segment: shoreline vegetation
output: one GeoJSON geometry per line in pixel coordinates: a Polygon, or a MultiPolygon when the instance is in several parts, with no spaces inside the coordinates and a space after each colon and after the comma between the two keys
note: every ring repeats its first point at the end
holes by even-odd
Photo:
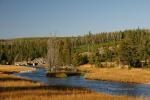
{"type": "MultiPolygon", "coordinates": [[[[57,87],[47,86],[38,82],[35,82],[24,78],[18,77],[13,75],[0,73],[0,99],[5,100],[11,100],[13,97],[13,100],[34,100],[32,99],[39,100],[46,100],[50,99],[55,100],[92,100],[92,99],[97,100],[101,100],[99,99],[106,100],[143,100],[143,97],[135,97],[121,96],[117,96],[105,94],[92,92],[92,91],[80,88],[64,87],[63,86],[57,87]]],[[[7,70],[12,71],[14,71],[14,69],[10,67],[15,67],[17,66],[7,66],[8,69],[7,70]]],[[[22,67],[17,67],[18,68],[17,71],[19,72],[25,69],[23,68],[25,67],[20,66],[22,67]]],[[[2,67],[1,70],[2,72],[2,67]]],[[[6,71],[6,69],[4,70],[6,71]]],[[[145,98],[144,100],[146,100],[145,98]]]]}
{"type": "Polygon", "coordinates": [[[150,70],[141,68],[130,68],[132,69],[126,68],[120,68],[116,67],[112,68],[97,68],[93,66],[95,65],[87,64],[86,65],[82,65],[78,67],[78,70],[82,71],[87,72],[84,77],[84,78],[92,80],[95,80],[110,81],[122,82],[129,83],[135,83],[150,84],[150,70]]]}
{"type": "Polygon", "coordinates": [[[37,69],[35,68],[34,68],[23,66],[7,65],[0,65],[0,72],[3,73],[9,73],[7,74],[11,73],[9,74],[13,73],[17,73],[26,72],[34,71],[37,69]]]}

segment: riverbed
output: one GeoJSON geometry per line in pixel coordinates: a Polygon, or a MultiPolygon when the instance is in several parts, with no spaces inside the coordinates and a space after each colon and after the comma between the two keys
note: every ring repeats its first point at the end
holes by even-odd
{"type": "Polygon", "coordinates": [[[114,95],[119,95],[136,96],[146,96],[150,97],[150,85],[146,84],[142,84],[128,83],[117,82],[107,81],[91,80],[87,80],[83,78],[85,77],[79,76],[75,76],[64,78],[56,78],[48,77],[45,75],[46,69],[42,68],[40,68],[33,72],[17,73],[14,74],[17,76],[19,76],[32,79],[32,80],[44,83],[44,84],[54,86],[60,86],[77,87],[86,88],[96,92],[104,93],[114,95]]]}

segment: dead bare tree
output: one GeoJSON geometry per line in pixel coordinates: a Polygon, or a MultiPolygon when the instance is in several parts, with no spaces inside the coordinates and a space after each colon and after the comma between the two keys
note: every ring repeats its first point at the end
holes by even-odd
{"type": "Polygon", "coordinates": [[[51,33],[51,36],[48,40],[48,47],[47,58],[50,70],[57,69],[59,65],[59,51],[58,46],[59,48],[58,41],[55,36],[54,34],[54,37],[51,33]]]}

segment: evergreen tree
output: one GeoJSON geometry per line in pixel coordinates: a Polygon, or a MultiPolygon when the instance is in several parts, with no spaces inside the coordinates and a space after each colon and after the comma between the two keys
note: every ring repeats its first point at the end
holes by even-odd
{"type": "Polygon", "coordinates": [[[77,53],[73,54],[72,59],[72,63],[75,67],[76,66],[80,65],[81,59],[81,55],[78,54],[80,53],[75,52],[77,53]]]}

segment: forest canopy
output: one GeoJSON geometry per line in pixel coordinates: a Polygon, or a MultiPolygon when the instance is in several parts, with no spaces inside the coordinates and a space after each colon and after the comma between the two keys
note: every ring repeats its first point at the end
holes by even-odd
{"type": "MultiPolygon", "coordinates": [[[[148,30],[141,29],[138,29],[134,30],[128,30],[116,32],[105,32],[94,34],[90,32],[87,34],[83,36],[71,37],[56,37],[55,38],[57,42],[57,46],[59,55],[59,59],[57,62],[61,65],[67,65],[72,64],[76,66],[79,65],[88,63],[98,65],[96,66],[101,66],[102,61],[103,62],[117,62],[124,65],[128,65],[132,67],[140,67],[145,66],[150,67],[149,62],[150,64],[150,31],[148,30]]],[[[0,40],[0,64],[14,64],[14,62],[23,61],[28,61],[33,60],[33,59],[42,57],[47,58],[48,50],[50,46],[50,45],[47,40],[50,40],[54,38],[54,37],[47,37],[43,38],[22,38],[18,39],[0,40]]]]}

